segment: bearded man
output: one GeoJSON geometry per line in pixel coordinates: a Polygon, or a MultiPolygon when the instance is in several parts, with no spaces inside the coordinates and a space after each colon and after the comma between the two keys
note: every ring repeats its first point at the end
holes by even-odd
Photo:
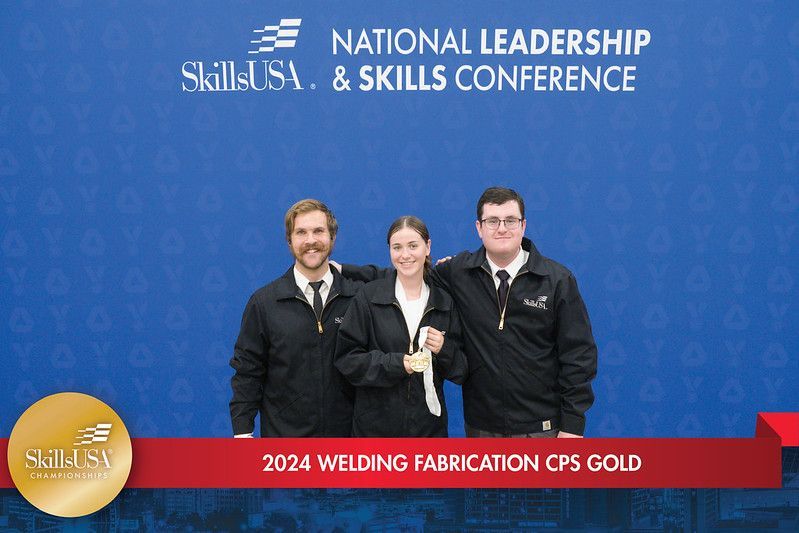
{"type": "Polygon", "coordinates": [[[295,264],[282,276],[254,293],[246,305],[230,365],[236,370],[231,382],[233,394],[229,408],[235,437],[253,437],[255,416],[260,413],[260,437],[347,437],[351,435],[354,391],[351,386],[334,367],[333,363],[338,327],[351,301],[362,284],[344,279],[338,272],[330,268],[329,257],[334,245],[338,225],[330,209],[319,200],[305,199],[294,204],[285,215],[286,238],[295,264]]]}

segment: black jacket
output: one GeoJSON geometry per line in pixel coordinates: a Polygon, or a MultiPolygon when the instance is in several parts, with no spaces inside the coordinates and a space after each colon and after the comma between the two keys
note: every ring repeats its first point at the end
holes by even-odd
{"type": "Polygon", "coordinates": [[[322,314],[323,333],[319,333],[314,310],[297,286],[291,267],[286,274],[254,293],[247,304],[242,319],[241,328],[230,364],[236,370],[232,380],[233,396],[229,404],[234,435],[253,432],[255,415],[260,412],[260,435],[264,437],[349,437],[351,432],[354,391],[352,387],[334,367],[333,362],[337,331],[347,309],[362,284],[345,279],[336,271],[322,314]]]}
{"type": "MultiPolygon", "coordinates": [[[[594,401],[591,383],[597,368],[597,352],[587,312],[572,273],[560,264],[542,256],[526,237],[521,246],[530,253],[528,261],[520,270],[510,287],[504,322],[500,330],[500,314],[497,293],[483,247],[473,253],[464,252],[435,268],[433,281],[449,292],[461,313],[464,330],[464,350],[468,360],[469,376],[463,387],[465,421],[471,427],[504,434],[520,434],[543,431],[543,421],[550,420],[552,429],[583,435],[585,424],[585,412],[594,401]]],[[[386,274],[381,268],[347,266],[345,276],[367,280],[386,274]]]]}
{"type": "Polygon", "coordinates": [[[449,295],[439,288],[432,285],[420,326],[431,326],[445,333],[445,341],[439,353],[433,355],[434,385],[442,410],[440,418],[431,414],[426,403],[422,373],[407,374],[402,361],[411,343],[414,351],[418,350],[418,329],[412,341],[409,337],[407,325],[395,295],[396,272],[387,278],[367,284],[355,298],[347,312],[340,328],[336,354],[336,366],[356,388],[356,394],[352,436],[373,437],[447,437],[447,414],[443,388],[444,378],[461,384],[467,373],[465,357],[460,347],[461,337],[460,320],[449,295]]]}

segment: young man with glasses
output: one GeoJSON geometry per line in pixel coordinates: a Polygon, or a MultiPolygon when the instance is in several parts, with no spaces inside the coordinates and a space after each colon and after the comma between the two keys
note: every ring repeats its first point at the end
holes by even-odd
{"type": "MultiPolygon", "coordinates": [[[[530,240],[524,237],[526,226],[523,198],[512,189],[491,187],[482,194],[477,205],[476,230],[484,245],[475,252],[464,252],[436,266],[432,280],[450,292],[462,316],[464,345],[469,367],[469,376],[463,387],[464,409],[467,437],[582,437],[585,426],[585,412],[593,403],[592,380],[596,375],[597,353],[588,315],[573,274],[563,266],[541,255],[530,240]]],[[[345,276],[367,280],[379,276],[381,271],[372,267],[347,267],[343,268],[345,276]]]]}

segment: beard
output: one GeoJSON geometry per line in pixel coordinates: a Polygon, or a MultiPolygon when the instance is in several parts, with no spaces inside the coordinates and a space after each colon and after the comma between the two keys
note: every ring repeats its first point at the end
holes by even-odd
{"type": "Polygon", "coordinates": [[[311,270],[315,270],[322,266],[329,258],[331,251],[331,246],[323,243],[317,243],[310,245],[304,245],[298,249],[299,248],[292,247],[292,253],[296,261],[305,268],[311,270]],[[311,257],[306,255],[310,251],[317,251],[315,257],[311,257]]]}

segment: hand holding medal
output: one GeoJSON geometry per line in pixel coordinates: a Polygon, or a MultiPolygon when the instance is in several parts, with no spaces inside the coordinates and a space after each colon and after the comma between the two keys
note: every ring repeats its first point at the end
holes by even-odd
{"type": "Polygon", "coordinates": [[[443,346],[445,332],[443,332],[431,327],[422,327],[419,333],[419,344],[422,348],[408,357],[410,368],[415,372],[423,372],[429,367],[432,362],[432,353],[437,354],[443,346]]]}

